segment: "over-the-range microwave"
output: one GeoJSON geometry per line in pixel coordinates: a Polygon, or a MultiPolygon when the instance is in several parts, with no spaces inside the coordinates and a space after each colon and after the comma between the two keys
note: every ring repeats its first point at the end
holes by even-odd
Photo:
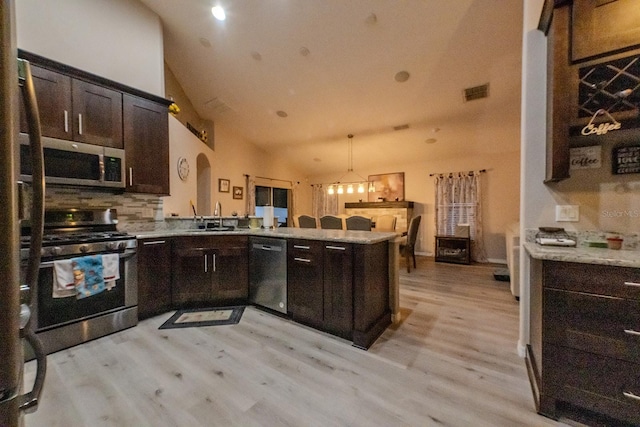
{"type": "MultiPolygon", "coordinates": [[[[110,188],[125,188],[125,150],[47,137],[42,137],[44,156],[45,182],[49,184],[59,184],[79,186],[105,187],[110,188]]],[[[30,152],[28,144],[29,135],[21,133],[19,137],[20,147],[20,180],[30,183],[32,174],[30,152]]]]}

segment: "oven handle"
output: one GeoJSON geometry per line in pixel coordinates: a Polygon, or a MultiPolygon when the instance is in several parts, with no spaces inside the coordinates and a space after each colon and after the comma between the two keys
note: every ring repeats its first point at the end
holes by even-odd
{"type": "MultiPolygon", "coordinates": [[[[136,251],[127,250],[127,251],[118,254],[120,259],[125,259],[130,258],[136,254],[136,251]]],[[[40,268],[49,268],[54,266],[55,261],[46,261],[40,263],[40,268]]]]}

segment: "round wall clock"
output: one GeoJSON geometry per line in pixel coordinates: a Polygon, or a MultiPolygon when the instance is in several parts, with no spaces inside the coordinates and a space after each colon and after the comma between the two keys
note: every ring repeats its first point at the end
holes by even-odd
{"type": "Polygon", "coordinates": [[[187,159],[183,157],[179,157],[177,165],[178,175],[182,181],[187,179],[189,172],[189,165],[187,159]]]}

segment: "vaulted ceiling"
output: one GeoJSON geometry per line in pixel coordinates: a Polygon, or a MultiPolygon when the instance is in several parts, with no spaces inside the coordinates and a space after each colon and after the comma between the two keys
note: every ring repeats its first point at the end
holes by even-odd
{"type": "Polygon", "coordinates": [[[396,164],[517,149],[518,141],[505,141],[500,138],[500,128],[519,126],[522,32],[522,2],[516,0],[140,0],[161,17],[164,34],[165,59],[201,117],[233,129],[249,141],[273,153],[287,157],[310,175],[345,171],[347,166],[347,134],[353,134],[354,168],[372,169],[385,164],[396,164]],[[489,83],[489,98],[464,102],[463,89],[489,83]],[[210,12],[214,2],[226,8],[226,21],[217,21],[210,12]],[[408,81],[396,81],[396,73],[409,72],[408,81]]]}

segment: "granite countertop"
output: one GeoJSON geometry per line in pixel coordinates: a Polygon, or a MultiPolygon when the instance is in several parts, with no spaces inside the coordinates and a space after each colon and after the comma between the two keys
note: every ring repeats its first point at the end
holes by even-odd
{"type": "Polygon", "coordinates": [[[279,238],[290,239],[290,238],[316,240],[330,241],[346,243],[367,244],[373,244],[385,241],[393,240],[398,237],[398,234],[389,232],[379,232],[339,230],[288,228],[265,229],[240,229],[225,231],[210,231],[194,229],[168,230],[144,231],[134,232],[130,233],[140,239],[145,238],[160,238],[169,237],[192,236],[233,235],[242,235],[279,238]]]}
{"type": "Polygon", "coordinates": [[[542,246],[535,243],[528,242],[523,245],[531,257],[535,259],[555,261],[583,263],[640,268],[640,252],[632,250],[616,250],[601,248],[571,247],[564,247],[542,246]]]}

